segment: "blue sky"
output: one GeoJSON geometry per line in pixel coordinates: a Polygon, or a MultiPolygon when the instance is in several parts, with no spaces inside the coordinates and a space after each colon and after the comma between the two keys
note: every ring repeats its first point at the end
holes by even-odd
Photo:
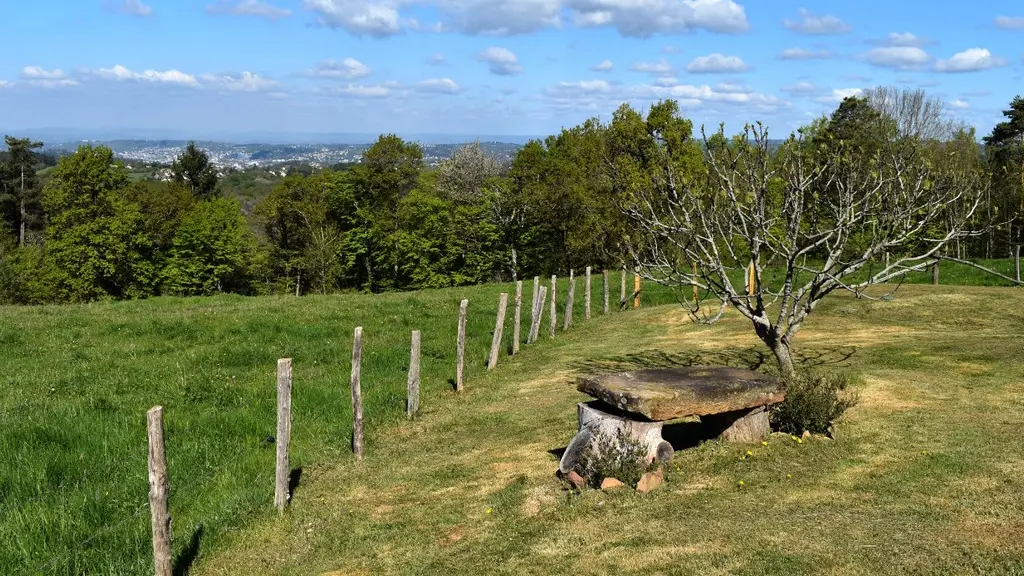
{"type": "Polygon", "coordinates": [[[604,119],[624,100],[641,109],[660,98],[675,98],[694,123],[739,130],[746,121],[762,120],[780,137],[835,107],[843,96],[874,85],[923,87],[946,101],[951,112],[987,133],[1015,94],[1024,93],[1024,4],[1018,0],[908,2],[899,0],[846,2],[813,0],[146,0],[41,0],[11,3],[0,23],[0,33],[9,49],[0,51],[0,127],[10,131],[47,127],[185,130],[191,132],[308,132],[510,134],[548,134],[596,115],[604,119]]]}

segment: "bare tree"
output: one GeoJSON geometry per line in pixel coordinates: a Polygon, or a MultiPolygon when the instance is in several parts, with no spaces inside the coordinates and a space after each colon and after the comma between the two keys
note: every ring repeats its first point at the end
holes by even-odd
{"type": "Polygon", "coordinates": [[[893,123],[897,135],[901,137],[912,137],[928,140],[949,140],[963,127],[963,123],[957,121],[951,117],[944,103],[940,98],[930,95],[923,89],[908,89],[892,86],[879,86],[868,90],[863,94],[870,106],[876,110],[893,123]]]}
{"type": "Polygon", "coordinates": [[[501,175],[506,169],[503,163],[486,153],[478,141],[458,148],[451,157],[442,161],[439,165],[437,171],[437,180],[438,188],[450,197],[460,202],[475,202],[482,198],[486,182],[491,178],[501,175]]]}
{"type": "MultiPolygon", "coordinates": [[[[981,198],[985,180],[961,162],[929,162],[916,139],[891,139],[877,155],[853,154],[843,146],[821,148],[809,145],[794,135],[780,147],[769,146],[768,131],[758,123],[729,143],[722,131],[710,138],[703,132],[707,158],[698,172],[686,174],[670,149],[684,139],[650,128],[650,142],[642,147],[650,162],[640,182],[625,198],[622,208],[639,229],[630,247],[639,270],[650,280],[673,286],[699,286],[721,303],[716,315],[693,309],[694,317],[707,322],[716,321],[728,304],[753,323],[754,331],[774,355],[783,374],[792,374],[791,344],[800,327],[821,300],[838,288],[863,296],[867,286],[892,280],[931,264],[946,244],[964,235],[981,198]]],[[[666,117],[665,111],[656,106],[646,120],[666,117]]]]}

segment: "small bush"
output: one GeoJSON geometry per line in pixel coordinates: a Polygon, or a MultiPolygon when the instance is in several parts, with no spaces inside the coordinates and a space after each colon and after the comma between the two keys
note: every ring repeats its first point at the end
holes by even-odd
{"type": "Polygon", "coordinates": [[[628,485],[635,487],[642,475],[658,464],[647,462],[647,449],[640,441],[627,435],[620,429],[613,435],[601,432],[596,435],[595,441],[582,451],[575,469],[591,486],[598,487],[604,478],[615,478],[628,485]]]}
{"type": "Polygon", "coordinates": [[[772,409],[771,416],[773,426],[779,430],[793,434],[801,434],[805,431],[822,434],[828,432],[830,425],[846,411],[857,403],[857,395],[847,389],[849,380],[845,374],[835,373],[813,373],[795,375],[786,381],[786,399],[772,409]]]}

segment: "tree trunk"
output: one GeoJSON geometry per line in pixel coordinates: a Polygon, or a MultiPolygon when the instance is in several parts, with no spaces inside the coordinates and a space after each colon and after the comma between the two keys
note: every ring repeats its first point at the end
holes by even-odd
{"type": "Polygon", "coordinates": [[[787,377],[793,375],[794,371],[790,348],[790,344],[780,339],[773,344],[769,344],[769,346],[775,356],[780,372],[783,377],[787,377]]]}

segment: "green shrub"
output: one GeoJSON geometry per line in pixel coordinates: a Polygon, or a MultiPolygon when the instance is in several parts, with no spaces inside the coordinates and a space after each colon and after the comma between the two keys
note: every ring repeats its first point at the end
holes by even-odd
{"type": "Polygon", "coordinates": [[[857,403],[857,395],[848,389],[849,379],[847,375],[839,373],[807,373],[794,375],[786,380],[786,399],[772,408],[771,415],[772,424],[776,429],[793,434],[801,434],[805,431],[822,434],[828,432],[830,425],[846,411],[857,403]]]}
{"type": "Polygon", "coordinates": [[[601,432],[596,435],[595,441],[582,451],[575,469],[591,486],[598,487],[604,478],[614,478],[634,488],[644,473],[657,466],[657,463],[647,463],[647,449],[639,440],[629,437],[620,429],[613,435],[601,432]]]}

